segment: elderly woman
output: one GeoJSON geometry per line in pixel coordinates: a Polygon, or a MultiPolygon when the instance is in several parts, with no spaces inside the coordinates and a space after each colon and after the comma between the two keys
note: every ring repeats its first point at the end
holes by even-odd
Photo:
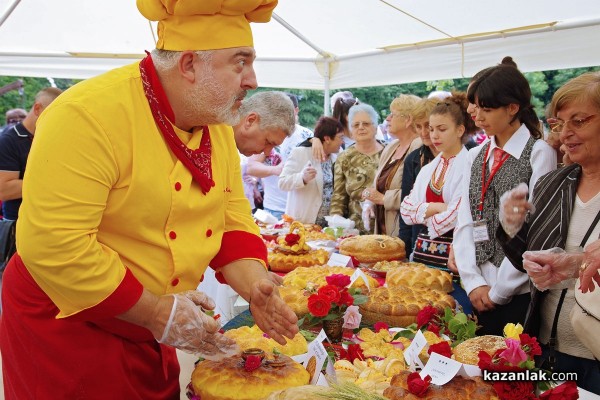
{"type": "Polygon", "coordinates": [[[375,139],[378,120],[378,115],[374,108],[367,104],[361,103],[350,108],[348,118],[350,130],[355,144],[349,147],[338,156],[334,169],[334,192],[331,200],[330,215],[340,215],[354,221],[357,229],[363,234],[372,233],[371,227],[365,227],[362,220],[362,208],[361,204],[363,191],[372,183],[379,163],[381,153],[384,147],[375,139]]]}
{"type": "MultiPolygon", "coordinates": [[[[535,186],[533,193],[533,206],[526,200],[527,190],[523,187],[517,187],[503,196],[500,219],[503,229],[498,229],[498,239],[503,242],[504,251],[516,268],[523,270],[523,265],[529,264],[528,268],[534,276],[553,261],[538,251],[553,249],[554,256],[557,260],[565,254],[558,249],[580,253],[582,248],[598,239],[600,232],[600,150],[600,72],[584,74],[569,81],[554,94],[548,112],[555,117],[548,120],[551,130],[560,134],[560,140],[565,146],[567,154],[574,164],[561,168],[542,177],[535,186]],[[526,218],[527,211],[531,214],[526,218]],[[512,240],[507,240],[516,234],[512,240]]],[[[543,293],[532,287],[532,298],[526,322],[526,329],[535,334],[543,345],[542,361],[554,361],[554,372],[577,372],[577,385],[600,395],[600,369],[590,351],[581,343],[571,325],[569,315],[575,305],[574,292],[576,279],[566,279],[543,293]]]]}
{"type": "Polygon", "coordinates": [[[313,142],[320,141],[327,160],[319,162],[312,160],[312,147],[310,139],[303,142],[293,149],[279,177],[278,184],[280,189],[289,192],[287,197],[286,214],[304,223],[315,223],[322,226],[327,226],[325,216],[329,215],[329,208],[333,190],[333,164],[335,160],[335,153],[338,153],[343,142],[344,132],[342,124],[336,119],[331,117],[321,117],[315,126],[313,142]]]}
{"type": "MultiPolygon", "coordinates": [[[[374,227],[375,233],[393,236],[398,236],[400,227],[399,212],[401,197],[401,185],[404,168],[404,163],[407,155],[422,145],[421,140],[414,126],[411,112],[420,100],[418,96],[402,94],[391,102],[390,113],[387,118],[389,134],[395,139],[387,145],[382,153],[377,171],[372,185],[363,192],[363,198],[369,205],[373,207],[375,220],[374,227]]],[[[369,218],[371,213],[365,212],[365,218],[369,218]]]]}

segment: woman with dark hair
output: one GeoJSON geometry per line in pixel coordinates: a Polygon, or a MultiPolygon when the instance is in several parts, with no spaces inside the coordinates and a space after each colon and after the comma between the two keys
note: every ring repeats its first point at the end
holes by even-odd
{"type": "MultiPolygon", "coordinates": [[[[355,141],[352,136],[348,121],[348,115],[351,107],[359,103],[358,99],[351,97],[338,97],[332,105],[333,112],[332,117],[338,120],[342,124],[344,136],[343,137],[343,142],[341,148],[345,149],[354,144],[355,141]]],[[[315,160],[321,160],[325,161],[327,157],[320,141],[315,140],[311,140],[312,144],[312,155],[315,160]]],[[[351,92],[343,92],[347,94],[351,92]]]]}
{"type": "Polygon", "coordinates": [[[454,232],[453,249],[461,280],[475,310],[481,327],[479,334],[490,334],[501,335],[506,322],[523,323],[529,300],[529,288],[527,275],[517,270],[505,256],[501,246],[495,239],[495,233],[499,226],[498,211],[500,196],[523,181],[533,188],[539,177],[556,168],[556,159],[553,149],[541,139],[540,125],[532,104],[529,84],[521,72],[512,65],[500,64],[479,72],[469,86],[468,99],[474,106],[475,123],[485,131],[490,138],[481,145],[470,150],[468,167],[470,174],[463,182],[463,195],[460,207],[457,225],[454,232]]]}
{"type": "Polygon", "coordinates": [[[286,208],[286,214],[303,223],[314,223],[327,227],[325,216],[329,215],[330,202],[333,191],[333,164],[335,160],[335,155],[339,150],[343,140],[343,126],[336,118],[322,116],[318,121],[314,130],[314,138],[308,139],[293,149],[279,177],[278,184],[280,189],[288,192],[286,208]],[[320,144],[326,157],[325,161],[312,163],[312,146],[316,141],[320,144]]]}

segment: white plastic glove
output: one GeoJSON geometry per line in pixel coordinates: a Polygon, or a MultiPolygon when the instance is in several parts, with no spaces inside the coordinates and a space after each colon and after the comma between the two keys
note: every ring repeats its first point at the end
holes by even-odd
{"type": "Polygon", "coordinates": [[[365,229],[370,231],[371,229],[371,219],[375,218],[375,204],[368,200],[365,200],[365,201],[361,203],[362,209],[362,219],[365,229]]]}
{"type": "Polygon", "coordinates": [[[310,161],[308,161],[306,165],[304,167],[301,172],[302,174],[302,178],[305,185],[314,179],[315,179],[317,171],[316,170],[312,165],[310,161]]]}
{"type": "Polygon", "coordinates": [[[205,314],[204,309],[214,309],[215,304],[205,293],[194,290],[184,292],[172,295],[174,300],[170,316],[162,336],[159,342],[202,357],[211,360],[219,360],[223,358],[232,356],[240,352],[236,343],[219,332],[220,325],[214,318],[205,314]]]}
{"type": "Polygon", "coordinates": [[[508,236],[512,238],[517,234],[524,224],[528,211],[535,212],[535,208],[532,203],[527,201],[528,187],[526,183],[520,183],[516,187],[504,193],[500,198],[500,204],[499,217],[500,223],[508,236]]]}
{"type": "Polygon", "coordinates": [[[579,271],[580,285],[580,289],[583,293],[587,293],[589,291],[594,291],[596,285],[600,285],[600,275],[599,271],[600,267],[600,240],[596,240],[585,247],[583,260],[585,264],[581,266],[579,271]]]}
{"type": "Polygon", "coordinates": [[[564,250],[560,248],[551,248],[551,249],[536,251],[528,251],[523,254],[523,266],[534,284],[539,290],[543,291],[561,282],[566,279],[572,278],[577,276],[583,258],[582,253],[568,253],[564,250]]]}

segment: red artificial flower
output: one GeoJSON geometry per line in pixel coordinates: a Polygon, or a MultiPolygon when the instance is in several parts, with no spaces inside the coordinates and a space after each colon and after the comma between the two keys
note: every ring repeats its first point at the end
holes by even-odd
{"type": "Polygon", "coordinates": [[[324,296],[317,294],[312,294],[308,299],[308,309],[311,314],[317,317],[325,317],[329,312],[331,308],[331,302],[327,300],[324,296]]]}
{"type": "Polygon", "coordinates": [[[507,360],[501,357],[500,354],[506,350],[504,349],[498,349],[492,357],[484,351],[480,351],[478,355],[479,360],[478,363],[479,368],[483,370],[502,372],[515,372],[524,371],[524,369],[513,365],[509,364],[507,360]]]}
{"type": "Polygon", "coordinates": [[[527,334],[520,334],[519,339],[521,343],[521,346],[530,357],[531,358],[534,356],[538,356],[542,354],[541,348],[536,338],[532,337],[527,334]]]}
{"type": "Polygon", "coordinates": [[[355,359],[362,360],[360,361],[365,360],[365,357],[363,353],[362,349],[359,344],[351,343],[352,344],[348,344],[348,348],[347,350],[342,348],[340,351],[340,356],[341,358],[346,359],[350,362],[353,363],[355,359]]]}
{"type": "Polygon", "coordinates": [[[501,400],[532,400],[536,399],[534,392],[534,386],[533,382],[529,381],[516,381],[512,382],[494,382],[493,387],[501,400]]]}
{"type": "Polygon", "coordinates": [[[331,275],[330,275],[325,278],[328,285],[333,285],[341,288],[345,287],[349,285],[351,280],[349,276],[344,274],[333,274],[331,275]]]}
{"type": "Polygon", "coordinates": [[[339,292],[340,297],[337,304],[341,305],[350,306],[354,305],[354,297],[350,294],[346,288],[343,289],[343,290],[339,292]]]}
{"type": "Polygon", "coordinates": [[[290,246],[297,244],[300,238],[299,234],[289,233],[284,238],[286,243],[290,246]]]}
{"type": "Polygon", "coordinates": [[[574,400],[579,398],[579,394],[576,382],[572,381],[568,381],[550,390],[543,392],[539,397],[540,400],[574,400]]]}
{"type": "Polygon", "coordinates": [[[431,381],[431,377],[427,374],[423,380],[418,372],[414,372],[409,374],[407,378],[407,384],[409,392],[419,397],[423,397],[427,391],[431,381]]]}
{"type": "Polygon", "coordinates": [[[452,351],[450,346],[447,341],[443,341],[429,346],[428,353],[428,354],[437,353],[444,356],[448,358],[452,358],[452,351]]]}
{"type": "Polygon", "coordinates": [[[427,306],[420,310],[416,316],[416,320],[418,328],[420,328],[425,325],[431,322],[438,313],[438,309],[430,305],[427,305],[427,306]]]}
{"type": "Polygon", "coordinates": [[[374,328],[375,332],[378,332],[383,329],[383,330],[387,330],[389,329],[389,325],[384,322],[378,321],[380,322],[378,322],[374,324],[374,328]]]}
{"type": "Polygon", "coordinates": [[[260,356],[256,355],[248,355],[245,360],[244,367],[246,371],[250,372],[257,369],[261,366],[262,362],[262,358],[260,356]]]}
{"type": "Polygon", "coordinates": [[[484,351],[480,351],[478,354],[478,367],[482,370],[492,370],[492,358],[488,353],[484,351]]]}
{"type": "Polygon", "coordinates": [[[318,290],[318,294],[326,298],[328,301],[333,302],[338,302],[340,299],[340,291],[338,287],[333,285],[327,285],[320,287],[318,290]]]}

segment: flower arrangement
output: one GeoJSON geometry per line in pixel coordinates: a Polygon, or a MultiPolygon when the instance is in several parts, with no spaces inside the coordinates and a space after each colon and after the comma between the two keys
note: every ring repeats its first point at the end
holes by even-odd
{"type": "MultiPolygon", "coordinates": [[[[457,312],[453,309],[446,307],[443,311],[433,306],[429,305],[419,311],[416,317],[416,323],[409,325],[406,331],[399,332],[397,336],[403,336],[412,339],[417,329],[434,333],[439,337],[446,335],[452,343],[450,347],[454,347],[465,340],[474,337],[477,326],[476,320],[472,316],[468,316],[462,312],[457,312]]],[[[448,353],[445,350],[442,354],[448,353]]]]}
{"type": "Polygon", "coordinates": [[[361,317],[357,306],[364,303],[368,300],[367,296],[362,294],[361,289],[349,287],[350,283],[350,277],[343,274],[333,274],[326,277],[327,285],[321,287],[317,289],[309,289],[313,292],[308,298],[308,304],[309,314],[301,319],[298,323],[301,327],[304,323],[309,326],[325,321],[331,320],[344,319],[344,328],[351,329],[355,329],[359,327],[361,317]]]}
{"type": "Polygon", "coordinates": [[[535,367],[534,357],[543,354],[536,338],[522,333],[524,328],[519,324],[507,324],[504,329],[506,348],[497,350],[492,356],[482,350],[479,354],[479,361],[478,366],[493,379],[493,387],[501,400],[532,400],[536,399],[547,400],[572,400],[578,398],[578,390],[575,382],[569,381],[557,386],[549,380],[548,372],[535,367]],[[524,378],[529,376],[529,380],[523,379],[516,381],[499,381],[493,378],[498,374],[506,372],[523,373],[524,378]],[[537,398],[536,389],[544,392],[537,398]]]}

